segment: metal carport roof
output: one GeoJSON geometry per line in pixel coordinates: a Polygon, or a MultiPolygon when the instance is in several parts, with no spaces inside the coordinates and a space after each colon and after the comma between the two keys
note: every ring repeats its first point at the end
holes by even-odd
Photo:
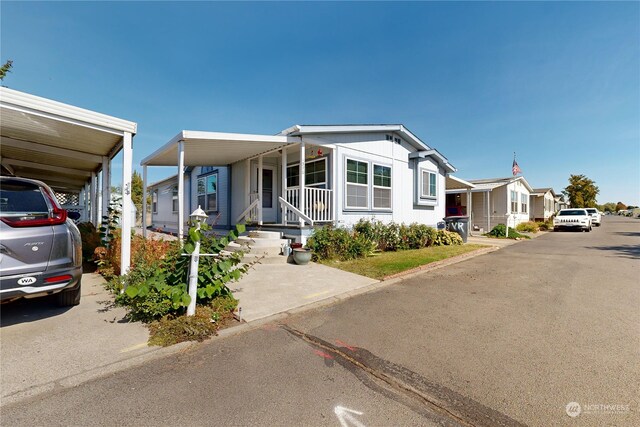
{"type": "MultiPolygon", "coordinates": [[[[115,155],[123,151],[122,183],[123,193],[122,229],[130,229],[132,156],[132,139],[137,130],[136,123],[0,86],[0,161],[3,169],[16,176],[41,180],[56,190],[73,193],[90,193],[91,221],[95,224],[99,222],[97,181],[98,173],[102,172],[102,215],[106,214],[109,201],[110,175],[110,163],[115,155]]],[[[129,247],[130,233],[123,233],[122,269],[126,271],[129,265],[129,247]]]]}

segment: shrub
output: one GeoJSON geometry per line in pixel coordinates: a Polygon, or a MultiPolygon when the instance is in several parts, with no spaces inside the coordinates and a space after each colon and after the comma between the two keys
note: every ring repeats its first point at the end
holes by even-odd
{"type": "MultiPolygon", "coordinates": [[[[127,307],[129,319],[150,322],[166,316],[182,314],[191,301],[188,291],[188,281],[190,257],[186,256],[193,252],[195,243],[198,239],[201,244],[201,253],[219,254],[224,247],[240,233],[244,231],[244,227],[239,226],[226,237],[207,236],[203,233],[207,227],[203,226],[201,231],[190,229],[188,238],[181,249],[177,242],[164,242],[139,238],[142,245],[139,250],[140,255],[134,256],[132,265],[128,274],[111,280],[108,287],[117,294],[116,304],[127,307]]],[[[240,265],[243,256],[242,252],[235,252],[229,255],[200,257],[197,282],[197,296],[199,304],[203,305],[222,297],[228,306],[234,300],[226,284],[232,280],[238,280],[248,269],[248,265],[240,265]]]]}
{"type": "Polygon", "coordinates": [[[435,237],[433,243],[434,246],[453,245],[461,245],[464,243],[462,237],[458,233],[452,232],[445,230],[439,230],[435,233],[435,237]]]}
{"type": "MultiPolygon", "coordinates": [[[[486,235],[499,238],[506,238],[506,224],[498,224],[486,235]]],[[[509,234],[508,238],[512,239],[521,238],[530,238],[526,236],[519,233],[511,227],[509,229],[509,234]]]]}
{"type": "Polygon", "coordinates": [[[374,243],[368,238],[366,234],[357,232],[351,233],[348,229],[339,227],[337,228],[329,225],[315,231],[309,239],[306,246],[311,249],[313,253],[314,259],[334,259],[347,260],[365,256],[371,253],[375,248],[374,243]]]}
{"type": "Polygon", "coordinates": [[[536,233],[539,231],[539,227],[536,222],[530,221],[526,222],[519,223],[516,227],[516,230],[522,232],[527,232],[536,233]]]}
{"type": "Polygon", "coordinates": [[[82,250],[83,258],[85,261],[89,261],[93,259],[94,253],[96,248],[100,246],[100,235],[95,227],[92,223],[88,222],[80,223],[77,226],[81,234],[82,250]]]}
{"type": "Polygon", "coordinates": [[[413,223],[409,225],[399,224],[393,222],[386,224],[379,220],[360,219],[353,227],[354,232],[366,236],[367,239],[373,242],[378,250],[385,251],[391,251],[409,249],[416,249],[432,245],[435,235],[436,230],[423,224],[413,223]]]}
{"type": "Polygon", "coordinates": [[[546,231],[547,231],[553,228],[553,226],[552,221],[548,221],[546,222],[536,222],[536,224],[539,230],[546,231]]]}

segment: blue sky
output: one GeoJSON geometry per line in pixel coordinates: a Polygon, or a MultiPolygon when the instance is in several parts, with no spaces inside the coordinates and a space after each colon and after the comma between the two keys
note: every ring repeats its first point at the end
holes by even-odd
{"type": "MultiPolygon", "coordinates": [[[[183,129],[273,134],[294,124],[401,123],[449,158],[459,170],[456,175],[466,179],[510,176],[514,150],[524,175],[533,187],[565,188],[569,174],[586,174],[600,187],[599,202],[619,201],[640,206],[640,4],[636,2],[388,3],[123,3],[117,2],[41,3],[1,2],[1,60],[14,59],[14,70],[3,82],[9,87],[138,122],[138,134],[134,139],[134,164],[140,171],[139,161],[183,129]]],[[[176,172],[172,169],[150,168],[150,181],[176,172]]]]}

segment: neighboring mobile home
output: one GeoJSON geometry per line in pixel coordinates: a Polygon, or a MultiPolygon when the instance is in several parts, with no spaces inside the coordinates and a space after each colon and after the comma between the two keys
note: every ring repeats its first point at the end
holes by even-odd
{"type": "MultiPolygon", "coordinates": [[[[314,225],[331,223],[350,226],[362,218],[373,218],[401,223],[417,222],[434,226],[445,216],[445,177],[456,170],[445,157],[422,141],[402,125],[296,125],[274,136],[207,132],[182,131],[163,147],[142,161],[145,173],[148,166],[178,165],[179,169],[207,164],[220,164],[229,178],[227,183],[218,182],[216,198],[221,204],[227,203],[228,208],[212,210],[210,206],[202,206],[209,215],[228,215],[220,224],[228,225],[242,222],[268,229],[285,230],[289,236],[304,241],[314,225]]],[[[178,178],[175,198],[186,206],[177,222],[180,235],[189,213],[198,206],[197,198],[205,200],[199,189],[209,190],[195,181],[200,174],[190,173],[178,178]],[[192,195],[190,203],[187,197],[188,193],[192,195]]]]}
{"type": "Polygon", "coordinates": [[[453,204],[463,206],[465,212],[470,213],[470,222],[473,229],[487,232],[499,224],[507,224],[511,227],[515,227],[518,223],[529,221],[529,200],[532,189],[523,176],[489,179],[480,179],[463,181],[464,185],[460,184],[447,189],[448,202],[453,204]]]}
{"type": "Polygon", "coordinates": [[[552,188],[541,188],[539,189],[533,189],[530,198],[530,212],[531,210],[530,218],[535,221],[548,221],[556,211],[555,208],[555,202],[556,194],[552,188]]]}

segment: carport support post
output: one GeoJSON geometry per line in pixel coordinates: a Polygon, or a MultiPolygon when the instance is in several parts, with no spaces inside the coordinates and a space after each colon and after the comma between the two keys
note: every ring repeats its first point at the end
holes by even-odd
{"type": "Polygon", "coordinates": [[[83,214],[84,216],[83,221],[87,221],[90,222],[91,220],[90,212],[89,207],[89,200],[90,194],[89,187],[89,183],[86,183],[84,187],[84,197],[83,202],[84,210],[83,214]]]}
{"type": "Polygon", "coordinates": [[[142,233],[144,238],[148,237],[147,236],[147,226],[146,222],[147,212],[147,167],[145,164],[143,167],[143,183],[142,206],[142,233]]]}
{"type": "Polygon", "coordinates": [[[95,172],[92,172],[91,176],[90,187],[90,222],[96,226],[98,225],[97,220],[97,176],[95,172]]]}
{"type": "Polygon", "coordinates": [[[132,133],[125,132],[123,136],[123,158],[122,192],[121,246],[121,275],[125,274],[129,271],[131,256],[131,236],[132,220],[131,216],[132,198],[131,200],[132,186],[131,182],[132,176],[132,133]]]}
{"type": "Polygon", "coordinates": [[[103,155],[102,178],[102,208],[101,217],[98,222],[101,223],[103,218],[108,216],[108,210],[110,203],[110,162],[109,157],[103,155]]]}
{"type": "Polygon", "coordinates": [[[182,247],[183,242],[184,226],[184,176],[183,172],[184,168],[184,141],[179,141],[178,144],[178,239],[182,247]]]}

